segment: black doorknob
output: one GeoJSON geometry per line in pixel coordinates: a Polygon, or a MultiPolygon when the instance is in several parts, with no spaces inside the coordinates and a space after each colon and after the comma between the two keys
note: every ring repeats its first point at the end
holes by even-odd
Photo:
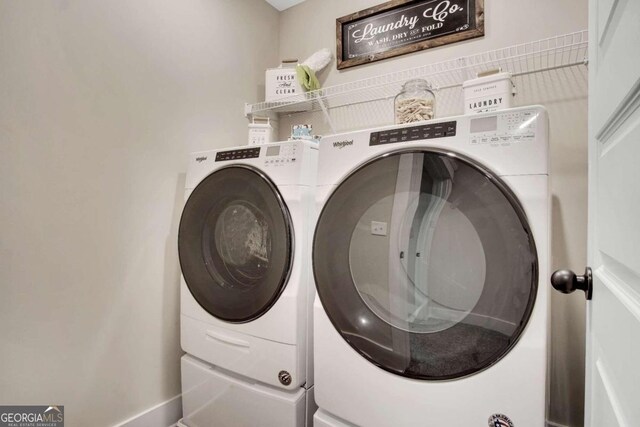
{"type": "Polygon", "coordinates": [[[571,270],[556,270],[551,277],[551,283],[554,288],[560,292],[568,294],[578,289],[584,291],[587,300],[591,300],[593,291],[591,268],[587,267],[583,276],[578,276],[571,270]]]}

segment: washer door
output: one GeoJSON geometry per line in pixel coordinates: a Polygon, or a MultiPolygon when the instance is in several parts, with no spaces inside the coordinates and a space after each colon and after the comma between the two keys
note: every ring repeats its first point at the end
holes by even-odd
{"type": "Polygon", "coordinates": [[[187,202],[182,215],[179,228],[179,255],[183,276],[190,291],[198,303],[213,316],[229,322],[246,322],[261,316],[274,304],[286,284],[292,263],[292,227],[289,212],[274,184],[264,175],[253,168],[241,166],[231,166],[216,171],[203,180],[193,191],[187,202]]]}
{"type": "Polygon", "coordinates": [[[347,177],[330,196],[319,218],[314,238],[313,265],[318,294],[328,316],[339,333],[361,355],[381,368],[402,376],[430,380],[452,379],[469,375],[487,368],[505,355],[515,343],[526,325],[535,301],[538,277],[536,247],[524,213],[516,198],[501,180],[467,158],[433,150],[391,153],[369,162],[347,177]]]}

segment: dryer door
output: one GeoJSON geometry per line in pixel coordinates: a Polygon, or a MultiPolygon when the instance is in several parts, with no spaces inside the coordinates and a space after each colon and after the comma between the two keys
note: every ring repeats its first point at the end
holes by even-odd
{"type": "Polygon", "coordinates": [[[313,259],[317,291],[326,313],[339,333],[357,352],[376,365],[398,375],[427,380],[442,380],[466,376],[487,368],[508,353],[526,326],[535,301],[538,280],[536,247],[523,210],[516,198],[503,182],[488,171],[466,158],[432,150],[389,153],[366,164],[347,177],[330,196],[319,218],[314,238],[313,259]]]}
{"type": "Polygon", "coordinates": [[[261,316],[274,304],[286,284],[292,263],[292,227],[289,212],[275,185],[261,172],[253,168],[241,166],[230,166],[216,171],[203,180],[193,191],[186,203],[179,226],[179,255],[183,276],[190,291],[198,303],[213,316],[229,322],[246,322],[261,316]]]}

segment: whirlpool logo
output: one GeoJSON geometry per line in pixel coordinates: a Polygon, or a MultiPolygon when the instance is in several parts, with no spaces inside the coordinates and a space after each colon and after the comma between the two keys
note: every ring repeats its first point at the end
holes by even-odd
{"type": "Polygon", "coordinates": [[[498,413],[491,415],[488,420],[488,427],[514,427],[514,425],[511,419],[507,416],[503,414],[498,413]]]}
{"type": "Polygon", "coordinates": [[[349,146],[353,145],[354,141],[353,139],[351,140],[349,140],[337,141],[333,143],[333,147],[336,148],[341,149],[347,146],[349,146]]]}
{"type": "Polygon", "coordinates": [[[207,157],[205,156],[200,156],[202,157],[197,157],[196,160],[198,163],[201,163],[207,160],[207,157]]]}

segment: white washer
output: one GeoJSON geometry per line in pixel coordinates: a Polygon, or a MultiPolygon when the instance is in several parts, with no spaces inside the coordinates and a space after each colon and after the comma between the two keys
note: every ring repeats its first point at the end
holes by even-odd
{"type": "Polygon", "coordinates": [[[242,425],[261,425],[267,419],[272,425],[303,426],[313,413],[312,323],[311,312],[315,292],[311,278],[310,253],[318,145],[308,142],[286,142],[195,153],[191,155],[186,179],[185,204],[179,228],[179,252],[182,271],[181,294],[181,346],[188,354],[182,359],[183,423],[191,427],[239,425],[232,419],[243,420],[242,425]]]}
{"type": "Polygon", "coordinates": [[[462,116],[325,137],[320,145],[316,199],[320,212],[313,242],[313,269],[317,293],[314,308],[315,398],[320,408],[314,417],[315,426],[492,426],[538,427],[545,424],[550,212],[548,172],[547,112],[540,106],[532,106],[470,116],[462,116]]]}

